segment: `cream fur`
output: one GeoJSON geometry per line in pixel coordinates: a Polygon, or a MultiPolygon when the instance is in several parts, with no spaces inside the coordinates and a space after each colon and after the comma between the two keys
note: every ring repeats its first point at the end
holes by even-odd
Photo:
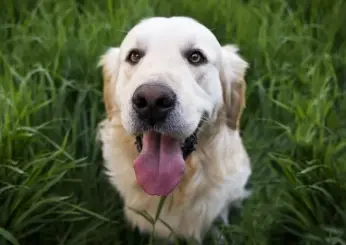
{"type": "MultiPolygon", "coordinates": [[[[160,216],[173,230],[177,235],[187,238],[192,237],[201,242],[216,217],[220,216],[226,221],[229,207],[249,196],[249,192],[244,187],[251,173],[250,161],[242,142],[238,128],[242,110],[245,103],[245,84],[244,77],[247,64],[237,53],[237,48],[231,45],[221,47],[209,30],[194,20],[184,17],[163,18],[158,17],[145,20],[134,27],[127,35],[119,48],[111,48],[102,58],[99,64],[103,67],[104,85],[104,99],[108,117],[100,124],[99,135],[102,145],[103,156],[111,184],[117,189],[124,201],[126,217],[131,224],[138,227],[142,232],[151,232],[152,226],[145,219],[128,208],[129,207],[139,210],[145,210],[154,218],[160,197],[147,195],[137,184],[132,163],[138,154],[134,144],[133,129],[133,122],[130,111],[129,98],[136,87],[154,77],[169,84],[178,95],[181,107],[178,121],[182,130],[179,137],[184,138],[193,132],[203,111],[207,111],[209,115],[198,136],[197,148],[186,161],[185,174],[177,188],[168,196],[160,216]],[[207,53],[209,64],[199,67],[190,67],[180,56],[179,48],[185,44],[193,43],[203,49],[207,53]],[[138,45],[145,48],[147,53],[140,65],[132,68],[124,62],[125,53],[130,47],[138,45]]],[[[159,221],[155,228],[156,236],[167,238],[171,232],[159,221]]]]}

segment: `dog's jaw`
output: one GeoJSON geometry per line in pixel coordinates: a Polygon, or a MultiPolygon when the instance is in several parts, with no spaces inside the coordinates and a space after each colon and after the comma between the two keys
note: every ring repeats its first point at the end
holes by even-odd
{"type": "MultiPolygon", "coordinates": [[[[184,142],[182,143],[181,150],[182,151],[184,160],[186,160],[189,155],[196,150],[196,146],[198,142],[197,135],[198,130],[196,130],[190,137],[186,138],[184,142]]],[[[142,139],[143,135],[142,134],[135,136],[135,144],[139,153],[141,152],[143,146],[142,139]]]]}
{"type": "MultiPolygon", "coordinates": [[[[200,128],[202,124],[201,121],[196,129],[193,133],[193,134],[186,138],[182,143],[181,148],[181,152],[182,150],[184,160],[186,160],[190,154],[196,150],[196,146],[198,143],[198,133],[200,128]]],[[[140,153],[142,150],[143,144],[142,140],[143,136],[143,134],[137,134],[135,137],[135,144],[138,152],[140,153]]]]}

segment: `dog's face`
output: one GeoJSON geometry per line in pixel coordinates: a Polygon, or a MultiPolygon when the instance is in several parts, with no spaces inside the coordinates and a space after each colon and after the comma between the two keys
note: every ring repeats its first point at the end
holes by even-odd
{"type": "Polygon", "coordinates": [[[206,121],[210,126],[222,114],[223,120],[236,130],[243,106],[244,86],[243,77],[248,64],[238,56],[236,48],[232,46],[221,47],[214,35],[204,26],[190,18],[182,17],[175,17],[169,18],[157,17],[144,20],[137,25],[127,34],[119,48],[111,48],[103,57],[100,63],[103,67],[104,79],[104,96],[108,118],[119,116],[123,127],[129,134],[138,135],[143,135],[143,145],[142,154],[145,159],[137,159],[139,163],[135,167],[138,182],[150,182],[148,178],[157,178],[154,183],[140,185],[150,194],[164,195],[170,192],[179,181],[177,176],[183,173],[182,152],[184,143],[195,133],[201,123],[206,121]],[[148,163],[153,161],[168,173],[162,175],[153,173],[158,170],[148,163]],[[161,165],[161,161],[174,162],[168,165],[169,169],[164,169],[161,165]],[[160,187],[154,187],[155,183],[159,183],[160,187]],[[165,184],[162,178],[171,183],[165,184]],[[151,173],[149,168],[155,169],[151,173]]]}

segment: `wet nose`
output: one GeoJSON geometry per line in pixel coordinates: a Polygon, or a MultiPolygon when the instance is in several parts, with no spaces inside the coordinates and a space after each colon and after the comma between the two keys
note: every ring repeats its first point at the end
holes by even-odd
{"type": "Polygon", "coordinates": [[[160,84],[143,84],[136,89],[133,95],[132,100],[133,107],[139,118],[147,123],[152,126],[163,122],[174,108],[176,104],[176,94],[168,86],[160,84]]]}

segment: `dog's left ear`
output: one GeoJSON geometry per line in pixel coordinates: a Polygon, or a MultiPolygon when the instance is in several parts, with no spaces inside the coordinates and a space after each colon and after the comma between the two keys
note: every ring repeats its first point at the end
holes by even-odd
{"type": "Polygon", "coordinates": [[[239,123],[243,110],[245,106],[245,90],[246,92],[245,74],[248,67],[248,63],[239,56],[238,52],[238,48],[232,45],[226,45],[222,47],[222,60],[220,76],[223,91],[224,109],[225,114],[227,122],[226,122],[229,127],[234,130],[239,130],[239,123]]]}
{"type": "Polygon", "coordinates": [[[111,119],[117,110],[117,105],[116,105],[114,96],[115,92],[115,84],[117,79],[119,66],[119,47],[113,47],[109,48],[105,54],[103,54],[98,64],[99,67],[102,67],[103,89],[103,98],[108,119],[111,119]]]}

